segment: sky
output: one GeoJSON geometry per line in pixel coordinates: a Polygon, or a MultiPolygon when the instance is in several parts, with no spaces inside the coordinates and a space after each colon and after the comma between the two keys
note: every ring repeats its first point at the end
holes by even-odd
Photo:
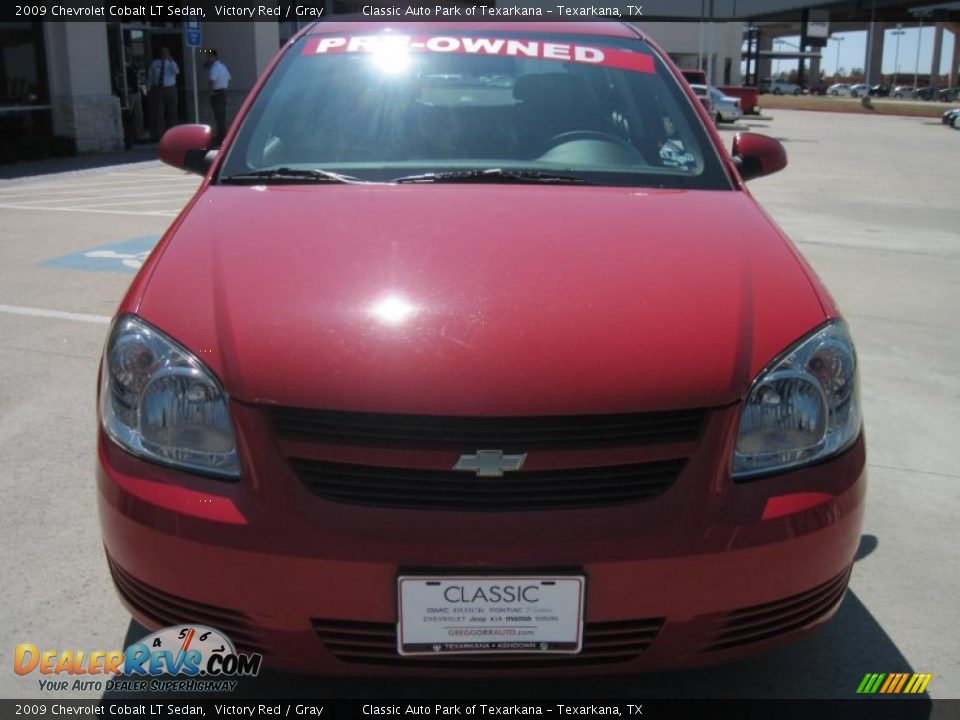
{"type": "MultiPolygon", "coordinates": [[[[839,45],[839,65],[849,73],[853,68],[865,68],[867,31],[836,32],[822,51],[821,68],[828,77],[836,72],[839,45]],[[835,37],[843,37],[843,41],[836,41],[835,37]]],[[[920,40],[919,51],[919,74],[928,74],[931,66],[935,29],[931,26],[924,26],[921,31],[916,27],[905,27],[899,41],[899,74],[913,76],[917,62],[918,36],[920,40]]],[[[895,61],[897,57],[896,39],[890,28],[885,32],[882,74],[891,74],[895,73],[895,61]]],[[[948,74],[955,39],[953,33],[946,29],[943,34],[943,51],[941,57],[941,74],[948,74]]],[[[779,64],[784,73],[796,67],[797,60],[780,60],[779,64]]],[[[795,46],[799,43],[799,37],[786,37],[781,38],[795,46]]],[[[774,61],[774,75],[779,74],[778,61],[774,61]]]]}

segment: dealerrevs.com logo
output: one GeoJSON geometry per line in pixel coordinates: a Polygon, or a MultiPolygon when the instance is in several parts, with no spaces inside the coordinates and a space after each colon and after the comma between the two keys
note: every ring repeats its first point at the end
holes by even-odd
{"type": "Polygon", "coordinates": [[[73,690],[138,692],[142,691],[221,692],[235,690],[237,677],[254,677],[259,674],[263,656],[257,653],[239,653],[230,639],[223,633],[213,628],[197,625],[178,625],[152,633],[122,651],[104,651],[42,650],[32,644],[18,644],[15,651],[14,670],[20,676],[37,675],[40,691],[68,691],[73,690]]]}

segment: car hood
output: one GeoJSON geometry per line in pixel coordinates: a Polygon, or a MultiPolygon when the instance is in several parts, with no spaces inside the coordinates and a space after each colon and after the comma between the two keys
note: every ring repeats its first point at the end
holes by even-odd
{"type": "Polygon", "coordinates": [[[774,225],[746,192],[498,185],[369,185],[329,186],[207,186],[150,259],[139,294],[128,307],[197,353],[238,400],[315,408],[386,412],[505,415],[594,413],[720,406],[739,399],[758,370],[782,349],[826,318],[815,279],[774,225]]]}

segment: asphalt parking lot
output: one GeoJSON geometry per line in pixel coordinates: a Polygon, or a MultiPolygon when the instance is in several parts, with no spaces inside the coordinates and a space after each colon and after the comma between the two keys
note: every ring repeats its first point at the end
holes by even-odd
{"type": "MultiPolygon", "coordinates": [[[[956,541],[960,504],[960,217],[955,158],[960,150],[960,135],[928,119],[771,110],[769,119],[748,119],[737,125],[782,139],[791,160],[786,172],[752,183],[753,192],[823,278],[851,324],[860,356],[870,478],[864,534],[849,593],[832,623],[789,647],[732,665],[678,672],[568,680],[487,682],[330,680],[268,673],[240,688],[245,696],[460,697],[482,693],[489,697],[852,697],[865,672],[931,672],[930,698],[960,698],[960,669],[956,625],[960,612],[960,550],[956,541]]],[[[100,650],[120,649],[140,635],[114,594],[100,544],[94,484],[95,377],[107,323],[138,265],[197,185],[198,179],[154,163],[0,183],[0,488],[0,524],[5,530],[5,551],[0,558],[0,602],[2,609],[0,697],[41,697],[35,676],[23,679],[10,671],[15,644],[29,642],[45,648],[100,650]]]]}

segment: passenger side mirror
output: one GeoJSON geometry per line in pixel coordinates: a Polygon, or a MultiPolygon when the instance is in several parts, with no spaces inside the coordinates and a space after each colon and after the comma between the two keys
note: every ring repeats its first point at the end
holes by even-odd
{"type": "Polygon", "coordinates": [[[177,125],[165,132],[161,139],[159,146],[159,157],[165,163],[174,167],[201,175],[205,175],[216,156],[216,151],[210,149],[213,142],[213,133],[210,126],[197,124],[177,125]]]}
{"type": "Polygon", "coordinates": [[[775,139],[757,133],[738,133],[733,139],[732,156],[741,176],[744,181],[772,174],[781,170],[787,165],[787,157],[783,145],[775,139]]]}

